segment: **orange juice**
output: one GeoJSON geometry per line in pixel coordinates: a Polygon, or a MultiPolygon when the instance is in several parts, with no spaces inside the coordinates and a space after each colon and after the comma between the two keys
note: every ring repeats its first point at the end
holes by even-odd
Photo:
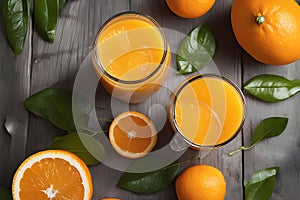
{"type": "Polygon", "coordinates": [[[202,76],[198,75],[191,78],[181,84],[171,99],[170,111],[169,115],[174,129],[181,134],[184,140],[194,147],[199,148],[207,146],[220,146],[228,142],[237,134],[243,123],[244,119],[244,98],[239,88],[225,78],[214,75],[206,75],[202,76]]]}
{"type": "Polygon", "coordinates": [[[94,45],[94,55],[93,60],[95,69],[100,78],[101,83],[108,92],[119,99],[133,103],[141,103],[159,89],[165,80],[169,71],[170,54],[168,51],[168,46],[163,32],[159,25],[150,17],[135,13],[123,13],[113,17],[105,23],[99,32],[94,45]]]}

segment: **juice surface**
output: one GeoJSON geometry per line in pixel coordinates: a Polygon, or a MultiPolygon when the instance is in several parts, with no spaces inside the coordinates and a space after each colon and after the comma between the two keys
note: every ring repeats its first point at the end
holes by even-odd
{"type": "Polygon", "coordinates": [[[116,22],[112,22],[99,34],[97,42],[97,51],[98,57],[102,65],[109,74],[115,78],[127,81],[133,81],[142,79],[148,76],[157,68],[161,61],[164,53],[164,43],[162,35],[154,25],[145,21],[137,19],[124,19],[116,22]]]}
{"type": "Polygon", "coordinates": [[[210,77],[196,79],[186,85],[179,93],[175,106],[175,117],[178,127],[184,136],[191,141],[196,144],[204,146],[211,146],[225,142],[231,138],[236,132],[240,126],[244,116],[244,110],[243,99],[235,88],[229,83],[219,78],[210,77]]]}

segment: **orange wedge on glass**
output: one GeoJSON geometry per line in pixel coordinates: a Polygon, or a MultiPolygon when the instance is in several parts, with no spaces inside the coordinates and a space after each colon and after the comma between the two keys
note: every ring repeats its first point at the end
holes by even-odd
{"type": "Polygon", "coordinates": [[[12,191],[14,200],[54,200],[59,199],[82,200],[91,200],[93,191],[92,180],[89,170],[83,161],[78,157],[72,153],[60,150],[47,150],[35,154],[26,159],[20,166],[16,172],[13,179],[12,191]]]}
{"type": "Polygon", "coordinates": [[[138,112],[129,111],[119,114],[113,121],[109,129],[109,138],[112,145],[115,150],[121,155],[128,158],[140,158],[148,154],[154,147],[157,141],[157,132],[155,126],[151,120],[146,116],[138,112]]]}

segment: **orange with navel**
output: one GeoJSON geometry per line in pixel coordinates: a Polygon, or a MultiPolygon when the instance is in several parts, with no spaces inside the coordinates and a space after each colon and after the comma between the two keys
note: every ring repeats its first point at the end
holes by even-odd
{"type": "Polygon", "coordinates": [[[113,148],[121,155],[128,158],[140,158],[147,155],[154,147],[157,141],[157,132],[155,126],[151,120],[146,116],[138,112],[129,111],[120,114],[115,118],[110,126],[109,131],[109,138],[113,148]]]}
{"type": "Polygon", "coordinates": [[[300,7],[295,0],[270,0],[266,1],[258,0],[234,0],[231,13],[231,19],[233,31],[238,42],[251,56],[262,63],[276,65],[285,65],[300,59],[300,7]]]}
{"type": "Polygon", "coordinates": [[[177,15],[184,18],[196,18],[201,16],[205,14],[211,9],[215,2],[215,0],[166,0],[166,2],[171,11],[177,15]]]}

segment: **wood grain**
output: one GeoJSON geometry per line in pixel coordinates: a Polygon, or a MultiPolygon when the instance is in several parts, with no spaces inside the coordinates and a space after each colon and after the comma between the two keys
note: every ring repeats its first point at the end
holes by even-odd
{"type": "MultiPolygon", "coordinates": [[[[77,72],[82,62],[91,50],[92,44],[98,30],[104,21],[115,14],[124,11],[129,10],[129,1],[123,0],[90,0],[88,1],[68,1],[65,8],[60,14],[59,22],[57,28],[55,42],[52,44],[46,42],[40,38],[35,31],[33,35],[33,57],[31,83],[31,94],[51,86],[64,87],[62,88],[72,89],[74,80],[77,72]]],[[[48,121],[35,116],[31,114],[30,119],[27,153],[28,155],[41,150],[47,149],[55,137],[66,133],[58,129],[51,125],[48,121]]],[[[121,192],[114,191],[116,187],[110,184],[113,180],[118,180],[119,173],[103,165],[99,165],[91,168],[95,190],[93,199],[98,199],[106,195],[113,194],[117,196],[122,196],[121,192]]]]}
{"type": "MultiPolygon", "coordinates": [[[[132,10],[153,16],[160,24],[163,28],[167,28],[167,36],[171,44],[171,48],[173,55],[171,67],[176,71],[176,64],[175,59],[178,45],[179,45],[182,38],[179,38],[176,34],[169,30],[174,30],[187,34],[195,27],[205,23],[209,23],[214,31],[217,42],[217,51],[214,60],[219,69],[221,74],[226,77],[231,79],[239,85],[241,84],[241,72],[240,53],[238,45],[235,42],[231,30],[229,18],[230,14],[231,2],[217,2],[211,11],[206,15],[197,19],[183,19],[175,15],[169,10],[164,1],[141,1],[131,0],[131,6],[132,10]],[[219,23],[221,19],[223,23],[219,23]]],[[[228,157],[227,154],[231,149],[239,147],[242,143],[241,134],[236,139],[226,146],[212,152],[204,159],[200,161],[200,163],[213,165],[218,168],[224,173],[228,186],[226,199],[242,199],[243,195],[241,181],[242,183],[242,156],[228,157]]],[[[167,103],[170,92],[176,88],[183,79],[171,73],[165,85],[170,90],[162,89],[157,93],[161,93],[154,100],[165,106],[167,103]]],[[[173,186],[159,193],[158,193],[162,199],[176,199],[174,189],[174,183],[173,186]]],[[[199,153],[193,150],[188,150],[180,160],[185,160],[193,157],[199,153]]],[[[163,130],[169,132],[170,128],[167,123],[166,126],[163,130]]],[[[182,167],[182,169],[192,164],[192,162],[182,167]]],[[[205,69],[200,72],[210,71],[209,69],[205,69]]],[[[163,132],[164,136],[167,132],[163,132]]],[[[144,198],[147,199],[146,195],[144,198]]]]}
{"type": "MultiPolygon", "coordinates": [[[[30,25],[23,51],[20,56],[15,56],[11,50],[7,41],[6,32],[4,22],[1,17],[0,26],[0,90],[1,94],[0,101],[0,156],[1,160],[0,165],[0,185],[9,188],[11,187],[12,179],[15,171],[19,165],[25,158],[28,130],[28,113],[24,108],[22,103],[25,98],[29,95],[30,89],[31,54],[31,44],[32,38],[31,23],[30,25]]],[[[2,5],[2,0],[0,0],[0,5],[2,5]]]]}
{"type": "MultiPolygon", "coordinates": [[[[68,1],[64,10],[60,13],[55,42],[51,44],[42,40],[34,30],[34,25],[30,26],[28,36],[23,53],[19,56],[14,56],[11,51],[6,40],[4,22],[0,19],[0,91],[2,95],[0,99],[0,159],[0,185],[10,187],[13,175],[17,167],[26,156],[41,150],[47,149],[55,137],[66,133],[54,127],[47,121],[28,113],[23,107],[22,102],[26,97],[50,86],[54,86],[72,89],[74,80],[81,64],[91,50],[93,41],[100,27],[109,17],[121,12],[131,10],[152,16],[164,29],[173,53],[172,58],[171,71],[167,81],[159,91],[142,104],[136,105],[130,105],[130,109],[139,111],[151,116],[160,131],[157,149],[167,145],[174,134],[166,118],[166,109],[169,100],[169,96],[179,83],[187,77],[179,76],[175,73],[176,69],[175,55],[180,42],[193,28],[207,22],[212,27],[217,43],[217,50],[212,62],[201,73],[215,71],[211,69],[215,62],[221,75],[225,76],[240,86],[256,75],[266,73],[282,75],[291,79],[300,77],[300,61],[281,67],[267,66],[254,60],[245,52],[241,49],[234,38],[230,22],[230,11],[233,0],[229,1],[217,1],[212,9],[203,17],[195,19],[184,19],[177,16],[169,10],[164,0],[78,0],[68,1]],[[6,118],[5,124],[11,135],[1,126],[6,118]]],[[[277,180],[275,191],[271,199],[275,200],[298,199],[298,191],[300,163],[298,153],[300,149],[299,121],[300,111],[299,95],[280,103],[265,103],[246,94],[247,107],[246,120],[243,131],[235,139],[225,146],[209,153],[200,163],[212,165],[220,169],[224,174],[227,184],[226,200],[243,200],[243,179],[248,178],[256,170],[273,166],[281,166],[281,172],[277,180]],[[252,150],[229,157],[226,154],[244,144],[248,146],[251,142],[251,137],[254,129],[261,120],[272,116],[284,116],[290,119],[287,129],[281,136],[263,141],[252,150]]],[[[94,192],[93,199],[97,200],[104,197],[117,197],[123,200],[140,200],[157,199],[176,200],[176,196],[174,183],[163,191],[148,195],[140,195],[118,188],[116,184],[123,173],[103,164],[90,167],[93,178],[94,192]]],[[[109,95],[104,90],[99,84],[96,96],[96,105],[107,109],[98,109],[98,117],[113,118],[112,108],[118,112],[128,109],[127,104],[116,101],[112,103],[109,95]]],[[[188,150],[178,161],[185,160],[198,155],[198,151],[188,150]]],[[[186,162],[180,170],[198,162],[186,162]]]]}
{"type": "MultiPolygon", "coordinates": [[[[290,199],[298,199],[297,186],[300,180],[299,171],[299,166],[300,160],[298,155],[300,148],[300,137],[299,132],[300,126],[299,122],[300,108],[299,94],[285,101],[277,103],[267,103],[256,99],[248,94],[246,94],[247,108],[247,118],[244,129],[244,141],[245,145],[250,145],[253,131],[260,121],[266,118],[276,116],[289,118],[288,126],[282,135],[274,138],[271,138],[260,143],[253,149],[244,153],[245,157],[245,178],[248,179],[254,171],[274,166],[279,166],[281,169],[279,177],[277,179],[275,190],[271,199],[277,200],[290,199]]],[[[243,54],[244,83],[253,77],[260,74],[272,74],[284,76],[290,79],[299,79],[300,75],[300,61],[284,66],[270,66],[259,63],[252,58],[245,52],[243,54]]]]}
{"type": "MultiPolygon", "coordinates": [[[[239,86],[241,85],[242,81],[242,68],[240,56],[240,49],[238,45],[235,41],[233,33],[231,29],[230,14],[233,1],[217,1],[213,8],[208,15],[208,23],[212,26],[216,38],[217,46],[217,51],[213,59],[218,67],[222,75],[230,79],[239,86]]],[[[233,199],[243,199],[243,189],[242,185],[243,175],[243,159],[241,154],[234,157],[228,157],[228,153],[233,149],[238,148],[242,143],[242,130],[235,139],[228,144],[222,147],[215,151],[204,160],[205,163],[211,164],[219,168],[223,173],[225,177],[227,184],[227,190],[226,199],[230,200],[233,199]]]]}

